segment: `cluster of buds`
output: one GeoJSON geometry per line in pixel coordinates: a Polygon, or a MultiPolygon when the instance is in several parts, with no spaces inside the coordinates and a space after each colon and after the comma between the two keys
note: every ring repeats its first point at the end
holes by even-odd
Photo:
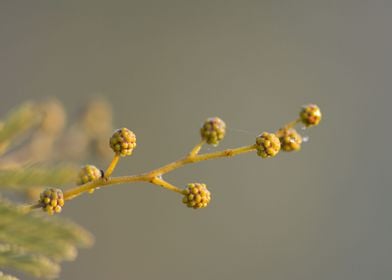
{"type": "Polygon", "coordinates": [[[49,214],[60,213],[62,210],[63,205],[64,207],[64,198],[63,193],[61,189],[53,188],[47,188],[41,193],[40,198],[38,202],[39,206],[46,212],[49,214]]]}
{"type": "Polygon", "coordinates": [[[103,171],[97,168],[96,166],[92,165],[84,165],[80,170],[78,174],[77,180],[77,184],[80,185],[81,185],[94,181],[103,177],[103,171]]]}
{"type": "Polygon", "coordinates": [[[300,150],[302,142],[302,136],[293,128],[286,129],[284,128],[279,130],[277,134],[281,135],[280,136],[279,138],[282,150],[287,152],[300,150]]]}
{"type": "MultiPolygon", "coordinates": [[[[77,177],[77,185],[81,185],[98,180],[99,179],[103,178],[104,172],[93,165],[84,165],[80,170],[77,177]]],[[[93,193],[95,189],[91,189],[90,191],[89,189],[89,193],[93,193]]]]}
{"type": "Polygon", "coordinates": [[[117,129],[110,139],[110,146],[115,153],[123,157],[126,156],[130,156],[136,146],[136,137],[134,133],[130,130],[126,128],[117,129]]]}
{"type": "MultiPolygon", "coordinates": [[[[215,146],[219,144],[225,136],[226,132],[226,123],[218,117],[208,118],[200,129],[201,143],[193,149],[187,158],[180,160],[148,173],[144,173],[139,176],[141,181],[148,181],[155,184],[183,194],[183,203],[190,208],[197,209],[204,208],[210,203],[211,195],[205,184],[199,183],[191,183],[184,189],[177,188],[162,179],[162,174],[169,172],[188,163],[215,158],[231,156],[248,151],[256,151],[258,156],[265,158],[271,158],[275,156],[282,150],[288,152],[300,150],[302,142],[302,136],[293,128],[297,123],[301,123],[308,127],[318,125],[321,119],[321,111],[317,105],[311,104],[303,107],[297,120],[288,124],[274,133],[264,132],[257,136],[253,145],[238,148],[209,154],[197,155],[201,147],[205,143],[215,146]]],[[[131,155],[136,146],[136,136],[132,131],[126,128],[121,128],[114,132],[109,141],[110,146],[114,153],[114,158],[105,173],[93,165],[87,165],[81,168],[77,182],[78,185],[91,184],[83,187],[83,191],[87,190],[91,192],[103,182],[107,182],[120,157],[131,155]]],[[[39,201],[39,205],[47,212],[51,214],[60,212],[64,203],[64,197],[61,190],[50,188],[43,192],[39,201]]]]}
{"type": "Polygon", "coordinates": [[[184,196],[182,202],[188,206],[189,207],[194,209],[205,208],[209,203],[211,199],[211,195],[205,184],[197,183],[190,183],[187,187],[183,192],[184,196]]]}
{"type": "MultiPolygon", "coordinates": [[[[256,146],[257,154],[263,158],[268,158],[276,156],[281,149],[286,152],[297,151],[301,149],[302,140],[302,136],[291,126],[285,127],[279,130],[275,133],[271,133],[265,132],[256,137],[256,146]]],[[[319,125],[322,115],[320,110],[318,106],[313,104],[304,105],[299,115],[300,117],[298,121],[305,125],[306,127],[319,125]]]]}
{"type": "Polygon", "coordinates": [[[315,126],[319,124],[321,120],[322,116],[320,108],[317,105],[313,104],[304,105],[300,113],[301,122],[307,126],[315,126]]]}
{"type": "Polygon", "coordinates": [[[263,133],[256,137],[256,144],[257,154],[263,158],[266,158],[273,157],[278,154],[279,150],[280,152],[281,144],[279,138],[273,133],[263,132],[263,133]]]}
{"type": "Polygon", "coordinates": [[[226,131],[226,125],[224,121],[217,117],[211,117],[213,118],[208,118],[204,123],[200,130],[201,138],[208,144],[214,145],[218,145],[220,141],[224,138],[226,131]]]}

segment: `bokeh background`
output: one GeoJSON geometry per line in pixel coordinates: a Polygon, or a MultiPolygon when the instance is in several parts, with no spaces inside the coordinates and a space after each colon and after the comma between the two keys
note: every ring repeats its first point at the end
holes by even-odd
{"type": "Polygon", "coordinates": [[[213,194],[213,201],[207,209],[195,211],[184,208],[179,195],[145,184],[123,185],[96,192],[93,196],[85,195],[68,203],[63,215],[72,218],[95,234],[96,244],[92,249],[82,250],[76,261],[63,266],[61,279],[265,279],[273,280],[386,279],[392,278],[391,165],[391,140],[392,1],[134,1],[0,1],[0,108],[2,116],[12,107],[26,100],[39,100],[48,96],[56,97],[65,104],[70,119],[85,101],[101,95],[113,105],[115,127],[130,127],[138,135],[138,146],[133,156],[122,160],[116,174],[131,174],[153,168],[182,156],[198,139],[198,127],[207,116],[221,116],[230,128],[221,148],[249,144],[263,130],[274,130],[296,116],[302,104],[312,102],[319,104],[325,116],[320,127],[303,132],[311,138],[299,153],[285,154],[270,160],[262,160],[252,153],[232,159],[207,162],[181,169],[166,178],[179,185],[198,180],[207,183],[213,194]]]}

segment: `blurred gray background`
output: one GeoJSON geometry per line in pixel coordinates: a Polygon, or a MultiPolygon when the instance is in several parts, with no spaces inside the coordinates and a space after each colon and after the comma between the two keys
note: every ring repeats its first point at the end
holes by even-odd
{"type": "Polygon", "coordinates": [[[151,169],[181,156],[198,141],[198,127],[207,116],[221,116],[230,129],[220,149],[253,143],[255,135],[265,130],[274,130],[296,116],[302,104],[313,102],[322,108],[324,119],[320,126],[303,132],[311,138],[299,153],[283,154],[274,159],[262,160],[254,154],[189,166],[166,177],[179,186],[198,180],[207,183],[214,197],[209,208],[193,211],[183,206],[179,195],[145,184],[121,185],[78,198],[67,204],[64,215],[77,221],[95,234],[97,244],[91,249],[81,251],[76,261],[63,266],[61,279],[264,279],[272,280],[392,279],[391,171],[390,126],[392,47],[392,1],[101,1],[53,1],[0,1],[0,108],[2,116],[12,107],[26,100],[53,96],[61,100],[72,117],[82,103],[96,96],[104,96],[113,106],[115,127],[127,126],[137,133],[138,145],[133,157],[122,160],[115,174],[130,174],[151,169]]]}

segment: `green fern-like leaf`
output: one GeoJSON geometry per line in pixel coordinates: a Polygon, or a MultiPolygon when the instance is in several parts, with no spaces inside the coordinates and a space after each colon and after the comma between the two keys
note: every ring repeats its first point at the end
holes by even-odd
{"type": "Polygon", "coordinates": [[[1,270],[0,272],[0,280],[17,280],[19,279],[15,277],[10,275],[4,274],[1,270]]]}
{"type": "Polygon", "coordinates": [[[29,252],[20,247],[14,245],[6,244],[0,244],[0,267],[6,267],[22,271],[36,277],[45,278],[49,279],[54,278],[58,276],[60,270],[60,266],[55,262],[44,256],[40,255],[36,255],[29,252]]]}
{"type": "Polygon", "coordinates": [[[27,213],[20,207],[15,206],[8,202],[0,199],[0,267],[7,267],[19,270],[36,277],[45,278],[53,278],[57,276],[60,270],[59,262],[66,260],[73,260],[76,256],[78,247],[87,247],[92,245],[93,239],[91,235],[86,231],[72,222],[61,219],[50,217],[44,217],[36,213],[27,213]]]}
{"type": "MultiPolygon", "coordinates": [[[[37,278],[52,279],[59,276],[61,262],[74,260],[79,248],[91,246],[93,242],[93,236],[81,227],[70,221],[57,217],[49,216],[38,209],[26,206],[21,206],[4,199],[2,195],[9,195],[14,199],[19,201],[24,198],[28,198],[33,205],[39,201],[41,190],[46,187],[53,187],[57,188],[75,182],[79,168],[75,167],[75,162],[68,163],[76,158],[66,152],[74,147],[83,147],[83,144],[97,142],[104,133],[111,130],[111,114],[110,109],[106,103],[95,103],[85,108],[85,112],[72,124],[67,127],[66,115],[60,103],[54,100],[43,102],[25,102],[0,119],[0,270],[20,272],[37,278]],[[74,128],[79,128],[82,134],[72,133],[74,128]]],[[[0,271],[0,280],[18,280],[14,276],[7,275],[0,271]]],[[[98,156],[107,155],[99,151],[98,156]]]]}
{"type": "Polygon", "coordinates": [[[54,186],[63,185],[75,181],[78,170],[75,166],[67,165],[59,165],[61,166],[49,167],[39,167],[33,166],[29,167],[8,169],[4,170],[0,170],[0,181],[1,183],[0,188],[2,189],[15,190],[25,190],[26,188],[38,186],[54,186]]]}
{"type": "Polygon", "coordinates": [[[35,124],[40,120],[41,116],[36,111],[33,104],[29,103],[26,103],[15,110],[8,115],[6,119],[2,124],[0,128],[0,155],[4,153],[11,145],[16,137],[24,133],[35,124]]]}

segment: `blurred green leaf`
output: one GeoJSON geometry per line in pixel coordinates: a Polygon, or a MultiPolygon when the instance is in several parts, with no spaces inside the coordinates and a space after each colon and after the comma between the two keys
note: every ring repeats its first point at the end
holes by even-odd
{"type": "Polygon", "coordinates": [[[36,167],[34,166],[3,170],[0,170],[0,189],[23,190],[30,187],[41,186],[46,186],[61,185],[75,181],[78,170],[75,166],[67,165],[59,165],[61,166],[49,167],[36,167]]]}
{"type": "Polygon", "coordinates": [[[15,277],[10,275],[4,274],[1,270],[0,272],[0,280],[17,280],[19,279],[15,277]]]}
{"type": "Polygon", "coordinates": [[[14,111],[9,114],[0,127],[0,155],[4,153],[11,145],[16,138],[25,132],[40,120],[40,114],[37,113],[32,103],[27,103],[17,108],[15,111],[14,111]]]}
{"type": "Polygon", "coordinates": [[[21,247],[16,246],[8,244],[0,244],[0,266],[19,270],[32,275],[36,277],[43,278],[49,278],[49,279],[57,277],[60,271],[60,266],[56,263],[45,257],[41,255],[35,255],[28,252],[21,247]]]}
{"type": "Polygon", "coordinates": [[[59,270],[59,262],[66,260],[73,260],[76,256],[78,247],[84,247],[91,246],[93,242],[92,235],[79,226],[67,220],[39,215],[39,213],[28,213],[20,207],[16,207],[8,202],[0,200],[0,267],[6,267],[15,268],[38,277],[51,278],[58,274],[59,270]]]}

